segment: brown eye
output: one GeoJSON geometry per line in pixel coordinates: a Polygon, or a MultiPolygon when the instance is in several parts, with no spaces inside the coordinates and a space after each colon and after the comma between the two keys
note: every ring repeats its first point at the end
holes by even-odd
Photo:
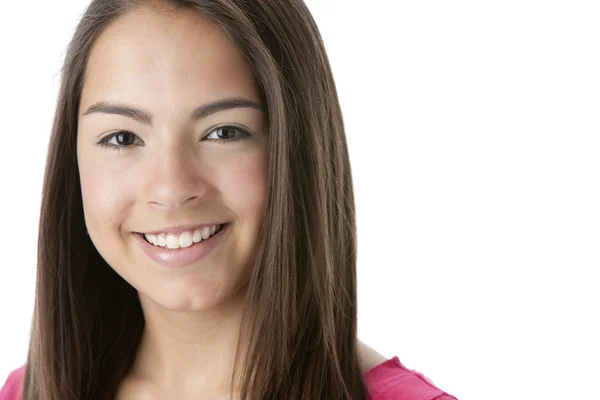
{"type": "Polygon", "coordinates": [[[131,132],[127,131],[119,131],[105,137],[100,143],[102,146],[121,149],[121,148],[125,148],[130,146],[136,144],[136,140],[141,143],[141,141],[136,135],[131,132]]]}
{"type": "Polygon", "coordinates": [[[209,135],[205,136],[207,140],[234,141],[246,138],[250,136],[250,134],[240,128],[232,126],[225,126],[214,129],[209,135]]]}
{"type": "Polygon", "coordinates": [[[124,145],[130,145],[134,143],[134,135],[130,132],[121,132],[117,134],[116,134],[114,138],[116,139],[117,144],[121,146],[124,145]]]}

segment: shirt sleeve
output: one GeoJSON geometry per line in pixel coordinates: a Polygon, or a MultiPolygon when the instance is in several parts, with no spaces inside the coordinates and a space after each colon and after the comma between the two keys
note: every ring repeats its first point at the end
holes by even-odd
{"type": "Polygon", "coordinates": [[[456,398],[435,386],[432,381],[416,370],[412,370],[405,367],[400,361],[398,357],[394,357],[376,366],[365,375],[365,381],[369,394],[369,400],[457,400],[456,398]]]}
{"type": "Polygon", "coordinates": [[[21,396],[22,386],[24,370],[24,366],[23,366],[11,372],[6,380],[5,384],[0,388],[0,400],[20,400],[21,396]]]}
{"type": "Polygon", "coordinates": [[[442,394],[444,395],[440,395],[440,396],[433,399],[431,400],[457,400],[457,398],[451,395],[447,394],[442,394]]]}
{"type": "Polygon", "coordinates": [[[370,400],[457,400],[455,397],[441,390],[425,381],[420,377],[415,374],[404,374],[389,380],[386,385],[380,387],[371,394],[370,400]]]}

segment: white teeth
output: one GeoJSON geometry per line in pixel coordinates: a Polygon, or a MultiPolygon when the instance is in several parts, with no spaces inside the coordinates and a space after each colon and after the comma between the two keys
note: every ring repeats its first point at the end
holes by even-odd
{"type": "Polygon", "coordinates": [[[185,248],[190,246],[193,244],[192,235],[190,232],[184,232],[180,235],[179,240],[179,246],[183,248],[185,248]]]}
{"type": "Polygon", "coordinates": [[[154,246],[165,247],[169,249],[173,249],[190,247],[192,244],[200,242],[207,239],[213,235],[220,231],[221,225],[215,225],[210,227],[206,227],[192,231],[183,232],[179,235],[173,234],[159,234],[155,235],[151,234],[144,234],[145,239],[154,246]]]}
{"type": "Polygon", "coordinates": [[[144,235],[147,241],[155,245],[157,240],[155,235],[147,234],[144,235]]]}
{"type": "Polygon", "coordinates": [[[198,229],[194,231],[193,236],[193,242],[196,243],[200,242],[202,240],[202,236],[201,231],[202,230],[198,229]]]}
{"type": "Polygon", "coordinates": [[[177,236],[170,234],[166,237],[166,244],[167,248],[171,249],[175,249],[179,247],[179,240],[177,236]]]}

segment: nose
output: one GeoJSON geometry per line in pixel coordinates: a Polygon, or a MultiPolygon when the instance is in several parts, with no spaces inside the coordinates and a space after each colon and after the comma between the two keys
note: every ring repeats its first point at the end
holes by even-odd
{"type": "Polygon", "coordinates": [[[174,209],[202,199],[206,195],[207,185],[201,174],[201,167],[197,158],[192,149],[181,145],[164,145],[160,150],[148,155],[149,161],[146,165],[144,190],[145,196],[151,206],[166,209],[174,209]]]}

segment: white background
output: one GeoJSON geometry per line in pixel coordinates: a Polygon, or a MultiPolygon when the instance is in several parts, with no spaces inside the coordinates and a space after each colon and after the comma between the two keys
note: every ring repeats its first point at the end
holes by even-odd
{"type": "MultiPolygon", "coordinates": [[[[599,337],[600,188],[600,9],[596,1],[475,1],[309,0],[309,5],[322,32],[336,79],[347,128],[357,199],[359,247],[359,337],[389,358],[397,354],[404,364],[420,371],[459,399],[600,399],[599,337]]],[[[34,292],[39,204],[46,150],[59,82],[59,67],[68,41],[86,1],[37,1],[6,2],[0,11],[0,209],[2,256],[0,263],[0,381],[26,360],[34,292]]]]}

